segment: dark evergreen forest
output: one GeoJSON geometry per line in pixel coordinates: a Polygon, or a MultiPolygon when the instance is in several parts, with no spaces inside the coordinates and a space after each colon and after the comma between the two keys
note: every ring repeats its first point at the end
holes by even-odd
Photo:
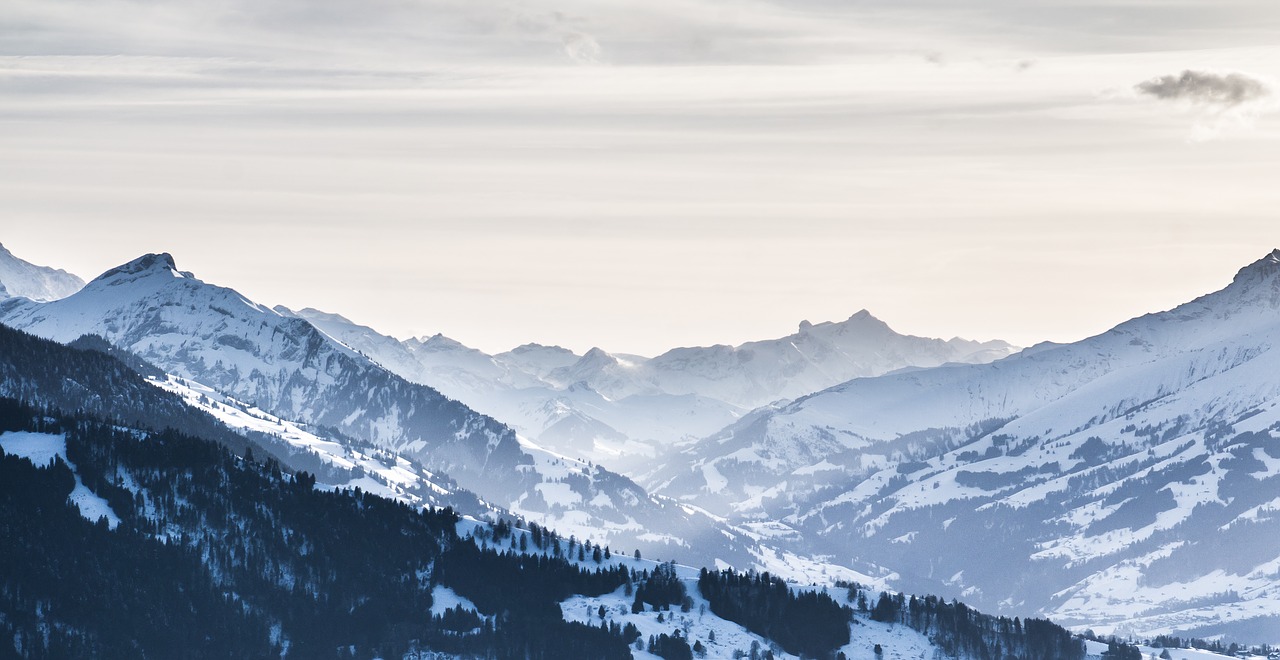
{"type": "Polygon", "coordinates": [[[840,604],[824,593],[811,591],[795,593],[782,580],[767,573],[739,573],[729,570],[715,572],[704,569],[699,573],[698,590],[709,602],[712,612],[775,641],[788,653],[818,658],[829,657],[840,647],[849,642],[852,610],[840,604]]]}
{"type": "Polygon", "coordinates": [[[89,487],[107,500],[122,522],[115,531],[83,519],[67,498],[76,480],[62,460],[43,467],[13,456],[0,457],[0,555],[11,559],[0,563],[0,633],[18,640],[25,657],[266,657],[288,643],[291,658],[398,656],[419,647],[502,658],[629,658],[623,631],[563,622],[558,602],[572,593],[604,593],[626,581],[625,570],[583,570],[562,559],[499,554],[456,536],[457,516],[450,510],[417,509],[357,491],[326,492],[314,489],[314,477],[306,473],[286,475],[272,459],[259,463],[237,457],[221,445],[170,430],[142,433],[83,417],[63,417],[0,399],[0,429],[65,434],[68,458],[89,487]],[[431,592],[436,580],[475,600],[488,613],[501,614],[463,634],[430,614],[431,592]]]}

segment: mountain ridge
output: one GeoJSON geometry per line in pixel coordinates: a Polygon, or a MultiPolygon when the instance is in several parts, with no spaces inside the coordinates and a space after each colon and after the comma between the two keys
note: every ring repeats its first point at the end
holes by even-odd
{"type": "Polygon", "coordinates": [[[86,283],[78,277],[64,270],[36,265],[19,258],[0,243],[0,300],[10,297],[22,297],[43,302],[63,298],[77,291],[86,283]]]}
{"type": "Polygon", "coordinates": [[[639,480],[651,489],[735,521],[775,519],[796,530],[813,548],[838,553],[894,572],[914,589],[937,589],[994,609],[1022,604],[1075,625],[1132,634],[1226,631],[1255,619],[1260,608],[1280,606],[1280,588],[1265,569],[1280,553],[1259,545],[1259,539],[1276,538],[1278,519],[1267,506],[1280,492],[1280,429],[1280,279],[1280,253],[1273,251],[1239,270],[1227,286],[1163,312],[1142,315],[1080,342],[1038,347],[989,364],[944,366],[850,381],[756,414],[701,441],[639,480]],[[1228,525],[1240,553],[1253,559],[1226,568],[1205,551],[1228,525]],[[1172,580],[1142,583],[1143,567],[1158,565],[1172,580]],[[1247,597],[1236,603],[1216,593],[1229,583],[1247,597]],[[1186,562],[1175,570],[1161,557],[1171,554],[1186,562]],[[1107,596],[1119,592],[1134,594],[1132,602],[1107,596]]]}
{"type": "Polygon", "coordinates": [[[839,383],[847,378],[913,367],[926,367],[960,360],[989,361],[1011,353],[1015,348],[1000,341],[941,340],[900,335],[864,309],[842,322],[802,323],[803,330],[786,337],[743,344],[673,349],[653,358],[611,353],[597,346],[580,356],[565,348],[526,344],[493,356],[439,335],[400,341],[345,319],[315,310],[288,312],[308,319],[326,332],[410,380],[431,385],[472,407],[502,420],[532,439],[544,441],[549,447],[632,473],[666,451],[720,429],[755,407],[839,383]]]}
{"type": "Polygon", "coordinates": [[[266,307],[229,288],[210,284],[178,269],[170,254],[148,254],[109,270],[66,299],[42,303],[17,298],[0,302],[0,322],[63,343],[91,333],[154,364],[171,376],[205,387],[283,420],[338,430],[341,434],[412,459],[433,472],[447,474],[463,488],[500,507],[571,533],[592,532],[603,540],[624,540],[652,551],[666,549],[674,556],[711,563],[717,558],[748,561],[750,541],[725,529],[713,520],[651,496],[628,478],[530,444],[508,427],[431,388],[396,375],[379,362],[337,340],[302,317],[266,307]]]}

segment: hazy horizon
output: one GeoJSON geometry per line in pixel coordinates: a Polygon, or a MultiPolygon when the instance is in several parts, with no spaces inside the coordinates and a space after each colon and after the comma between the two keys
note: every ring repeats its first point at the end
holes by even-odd
{"type": "Polygon", "coordinates": [[[647,3],[532,0],[521,2],[278,0],[267,2],[14,0],[0,20],[0,182],[5,242],[21,257],[87,277],[148,251],[171,251],[182,268],[263,302],[333,311],[397,337],[441,333],[490,352],[531,341],[649,355],[673,346],[741,342],[790,334],[800,321],[840,320],[865,307],[902,334],[1031,342],[1079,340],[1139,314],[1166,309],[1225,285],[1235,271],[1280,244],[1280,190],[1271,179],[1279,168],[1280,4],[1258,1],[1154,3],[1133,0],[858,3],[680,0],[647,3]]]}
{"type": "MultiPolygon", "coordinates": [[[[366,325],[381,333],[403,340],[416,337],[421,338],[440,333],[473,348],[477,348],[491,354],[503,352],[527,343],[563,346],[581,354],[596,346],[612,353],[641,355],[652,357],[674,348],[720,344],[739,345],[746,342],[779,338],[797,332],[800,324],[806,321],[815,324],[844,321],[864,309],[899,333],[945,339],[960,338],[978,341],[1003,340],[1023,349],[1045,341],[1061,343],[1075,341],[1109,329],[1125,321],[1144,314],[1163,311],[1202,295],[1218,290],[1230,281],[1229,274],[1220,284],[1196,293],[1188,293],[1186,298],[1164,307],[1139,310],[1124,318],[1117,318],[1096,332],[1085,335],[1060,339],[1041,339],[1024,342],[1013,341],[1002,335],[975,337],[943,332],[933,334],[907,331],[901,328],[892,320],[870,308],[856,308],[843,316],[827,318],[803,318],[792,322],[789,328],[781,326],[771,334],[763,334],[731,340],[714,339],[665,345],[652,344],[656,348],[646,351],[627,350],[598,342],[575,344],[553,340],[528,339],[509,344],[481,345],[464,336],[459,336],[440,331],[397,333],[349,314],[340,309],[324,308],[309,304],[256,298],[237,282],[210,279],[186,266],[181,255],[172,255],[179,269],[190,272],[208,283],[237,290],[256,302],[270,306],[282,305],[297,310],[312,308],[328,313],[338,314],[361,325],[366,325]]],[[[62,269],[80,277],[87,282],[102,274],[97,271],[92,274],[79,272],[60,264],[35,261],[36,265],[62,269]]],[[[20,259],[33,261],[21,251],[14,249],[10,243],[0,242],[7,249],[20,259]]],[[[102,272],[141,256],[141,252],[133,257],[122,259],[101,268],[102,272]]],[[[945,321],[940,321],[936,327],[945,326],[945,321]]],[[[520,324],[514,324],[514,331],[518,331],[520,324]]]]}

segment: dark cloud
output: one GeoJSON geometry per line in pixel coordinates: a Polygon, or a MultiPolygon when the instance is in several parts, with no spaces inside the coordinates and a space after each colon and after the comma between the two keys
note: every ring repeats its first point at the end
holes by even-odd
{"type": "Polygon", "coordinates": [[[1162,100],[1187,101],[1198,104],[1233,107],[1270,97],[1272,91],[1262,81],[1240,73],[1219,74],[1211,72],[1184,70],[1181,74],[1161,76],[1135,85],[1135,90],[1162,100]]]}

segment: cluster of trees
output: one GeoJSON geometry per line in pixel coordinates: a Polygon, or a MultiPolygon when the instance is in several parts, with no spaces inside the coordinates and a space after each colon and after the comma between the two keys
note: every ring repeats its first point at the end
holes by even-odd
{"type": "Polygon", "coordinates": [[[632,612],[636,613],[644,611],[644,605],[649,605],[654,609],[669,610],[671,605],[680,605],[687,612],[689,601],[685,587],[676,572],[674,562],[667,562],[656,566],[652,572],[646,571],[637,577],[639,583],[635,591],[632,612]]]}
{"type": "Polygon", "coordinates": [[[1221,639],[1209,640],[1197,638],[1182,638],[1170,635],[1161,635],[1149,640],[1148,645],[1153,647],[1186,649],[1191,648],[1210,651],[1216,653],[1233,656],[1246,651],[1254,655],[1269,656],[1278,649],[1266,643],[1260,646],[1247,647],[1235,642],[1229,642],[1221,639]]]}
{"type": "Polygon", "coordinates": [[[686,639],[682,636],[678,632],[670,636],[664,633],[654,636],[650,636],[647,647],[647,651],[666,660],[693,660],[693,651],[686,639]]]}
{"type": "Polygon", "coordinates": [[[870,610],[870,617],[877,621],[903,624],[927,636],[946,653],[982,660],[1081,660],[1085,654],[1084,642],[1065,629],[1047,620],[1000,617],[983,614],[959,602],[928,596],[922,598],[882,592],[870,610]]]}
{"type": "Polygon", "coordinates": [[[1141,651],[1135,646],[1114,640],[1108,642],[1108,649],[1101,654],[1102,660],[1144,660],[1141,651]]]}
{"type": "Polygon", "coordinates": [[[538,621],[563,619],[559,603],[572,595],[598,596],[613,591],[630,580],[630,570],[621,566],[600,568],[589,571],[559,558],[544,555],[482,550],[472,543],[451,543],[443,553],[432,575],[432,579],[453,589],[473,602],[483,611],[506,617],[538,621]]]}
{"type": "Polygon", "coordinates": [[[600,545],[589,540],[579,541],[571,534],[566,545],[562,543],[563,539],[556,531],[518,517],[513,521],[500,516],[489,533],[478,529],[479,538],[483,540],[492,540],[495,544],[509,539],[511,547],[525,553],[533,549],[571,560],[575,558],[581,563],[590,560],[598,564],[612,558],[612,552],[609,547],[600,545]],[[528,533],[517,533],[517,528],[528,529],[528,533]]]}
{"type": "Polygon", "coordinates": [[[812,591],[794,593],[784,581],[767,573],[739,573],[731,570],[713,571],[702,569],[698,582],[698,590],[708,601],[713,613],[772,640],[789,653],[811,657],[829,657],[850,640],[851,609],[838,603],[825,593],[812,591]]]}

